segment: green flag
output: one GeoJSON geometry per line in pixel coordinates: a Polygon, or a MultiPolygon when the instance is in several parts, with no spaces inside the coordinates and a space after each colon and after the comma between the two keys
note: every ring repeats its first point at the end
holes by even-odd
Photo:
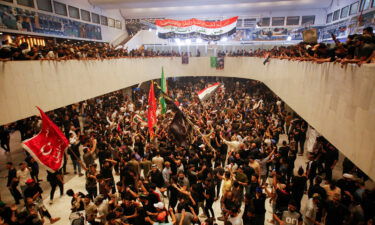
{"type": "MultiPolygon", "coordinates": [[[[161,82],[161,90],[165,93],[167,93],[167,86],[166,79],[164,75],[164,71],[162,66],[161,82]]],[[[161,113],[164,114],[166,113],[167,109],[166,103],[164,98],[162,95],[160,99],[161,109],[162,107],[161,113]]]]}
{"type": "Polygon", "coordinates": [[[210,62],[211,68],[216,68],[217,66],[217,57],[213,56],[210,57],[210,62]]]}

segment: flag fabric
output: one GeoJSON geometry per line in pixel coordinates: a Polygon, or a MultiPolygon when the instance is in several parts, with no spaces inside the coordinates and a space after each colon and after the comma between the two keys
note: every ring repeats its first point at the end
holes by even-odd
{"type": "Polygon", "coordinates": [[[167,39],[172,38],[184,38],[199,37],[203,39],[212,41],[219,40],[224,36],[226,37],[231,35],[235,33],[237,24],[238,16],[219,21],[205,21],[193,18],[194,19],[182,20],[176,20],[168,19],[156,20],[155,23],[158,33],[159,38],[167,39]]]}
{"type": "Polygon", "coordinates": [[[120,123],[118,123],[117,126],[117,131],[120,133],[122,133],[122,129],[120,123]]]}
{"type": "Polygon", "coordinates": [[[177,144],[183,147],[188,147],[190,136],[192,129],[191,125],[187,122],[186,118],[180,110],[178,110],[175,114],[175,115],[170,125],[169,132],[173,135],[175,140],[177,144]]]}
{"type": "Polygon", "coordinates": [[[214,84],[213,84],[206,88],[198,92],[198,96],[201,101],[203,101],[207,99],[219,88],[221,84],[218,82],[214,84]]]}
{"type": "MultiPolygon", "coordinates": [[[[161,90],[163,93],[167,93],[167,86],[166,79],[165,77],[163,68],[162,67],[161,82],[161,90]]],[[[162,94],[160,98],[161,109],[161,113],[164,114],[165,114],[167,110],[167,106],[165,100],[165,99],[162,94]]]]}
{"type": "Polygon", "coordinates": [[[175,101],[165,94],[161,94],[165,96],[165,98],[166,104],[169,109],[175,113],[174,117],[169,127],[169,132],[172,134],[177,145],[185,147],[188,147],[188,145],[192,132],[192,127],[187,120],[184,114],[178,107],[178,101],[175,101]]]}
{"type": "Polygon", "coordinates": [[[148,118],[148,126],[151,139],[152,138],[154,137],[154,127],[156,124],[156,109],[157,109],[155,97],[154,88],[153,82],[151,80],[151,82],[148,99],[148,110],[147,114],[148,118]]]}
{"type": "Polygon", "coordinates": [[[210,64],[211,68],[216,68],[217,66],[217,57],[213,56],[211,56],[210,59],[210,64]]]}
{"type": "Polygon", "coordinates": [[[223,68],[224,70],[224,56],[219,56],[218,58],[217,56],[216,69],[222,70],[223,68]]]}
{"type": "Polygon", "coordinates": [[[137,114],[133,117],[133,121],[136,123],[140,122],[143,123],[148,123],[147,119],[137,114]]]}
{"type": "Polygon", "coordinates": [[[22,142],[23,148],[30,153],[30,154],[36,161],[45,166],[48,171],[54,172],[60,169],[63,164],[63,160],[64,152],[69,145],[69,142],[62,132],[39,107],[37,107],[40,112],[41,117],[42,121],[42,127],[40,132],[35,136],[22,142]]]}

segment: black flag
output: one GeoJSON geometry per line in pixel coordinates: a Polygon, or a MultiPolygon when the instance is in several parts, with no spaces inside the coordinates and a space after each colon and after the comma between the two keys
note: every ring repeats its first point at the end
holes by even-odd
{"type": "Polygon", "coordinates": [[[175,113],[175,114],[174,118],[171,123],[170,126],[170,132],[174,137],[178,145],[182,146],[183,147],[188,147],[190,136],[192,129],[191,125],[190,125],[181,111],[180,110],[175,113]]]}
{"type": "Polygon", "coordinates": [[[175,114],[169,128],[169,131],[173,136],[177,144],[178,145],[186,148],[189,144],[191,139],[192,129],[193,129],[191,125],[188,121],[185,115],[178,107],[174,101],[169,96],[162,92],[159,94],[164,97],[168,108],[174,112],[175,112],[175,114]]]}

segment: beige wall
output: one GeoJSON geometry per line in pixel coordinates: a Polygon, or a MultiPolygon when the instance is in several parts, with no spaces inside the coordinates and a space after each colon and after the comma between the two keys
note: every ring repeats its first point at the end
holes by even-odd
{"type": "Polygon", "coordinates": [[[160,78],[161,67],[163,66],[167,76],[218,76],[239,77],[259,80],[263,82],[324,136],[370,176],[375,179],[375,146],[372,142],[375,138],[375,65],[366,65],[359,67],[349,65],[346,69],[334,64],[325,64],[319,65],[308,62],[296,62],[273,60],[263,67],[263,59],[251,58],[225,58],[225,70],[217,70],[210,67],[209,57],[196,58],[192,57],[188,65],[182,65],[180,58],[125,59],[97,61],[28,61],[0,63],[0,124],[4,124],[36,114],[36,105],[47,111],[123,88],[152,79],[160,78]]]}

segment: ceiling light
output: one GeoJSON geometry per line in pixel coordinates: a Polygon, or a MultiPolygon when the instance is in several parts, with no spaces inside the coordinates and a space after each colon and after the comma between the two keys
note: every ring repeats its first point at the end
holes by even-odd
{"type": "Polygon", "coordinates": [[[289,35],[287,38],[287,41],[291,41],[292,39],[291,35],[290,37],[289,35]]]}
{"type": "Polygon", "coordinates": [[[221,38],[222,43],[223,42],[225,42],[229,39],[226,37],[225,37],[221,38]]]}
{"type": "Polygon", "coordinates": [[[204,41],[200,38],[197,38],[196,41],[196,43],[202,43],[204,41]]]}

